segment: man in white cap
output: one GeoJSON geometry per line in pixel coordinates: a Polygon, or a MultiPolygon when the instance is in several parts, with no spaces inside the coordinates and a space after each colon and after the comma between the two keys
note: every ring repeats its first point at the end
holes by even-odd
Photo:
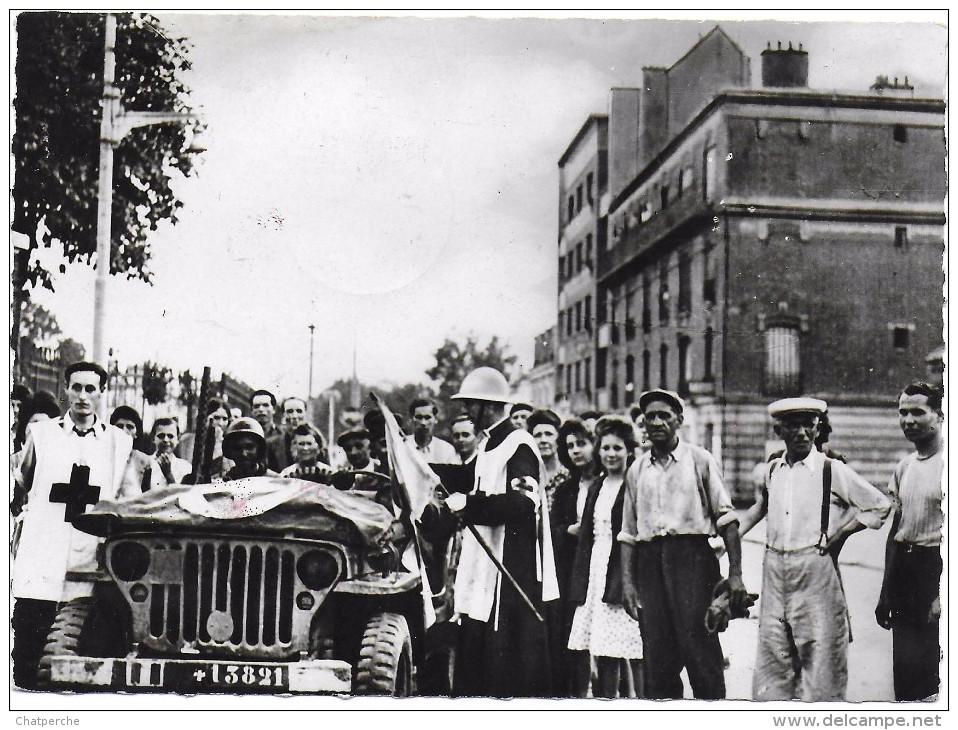
{"type": "Polygon", "coordinates": [[[748,595],[742,580],[738,522],[718,464],[707,450],[680,440],[679,428],[683,421],[684,403],[673,391],[657,389],[643,393],[638,400],[651,448],[636,459],[626,474],[626,493],[623,503],[622,531],[618,537],[622,551],[623,604],[630,616],[641,622],[645,659],[645,697],[652,699],[681,699],[683,695],[682,668],[686,670],[695,699],[723,699],[726,694],[723,653],[717,633],[707,631],[704,619],[721,576],[719,562],[708,540],[721,533],[729,558],[728,582],[733,616],[746,610],[748,595]]]}
{"type": "Polygon", "coordinates": [[[757,657],[753,677],[753,699],[762,700],[844,701],[847,685],[848,611],[837,566],[837,553],[848,536],[867,527],[877,530],[890,512],[890,500],[841,461],[826,456],[814,446],[827,405],[823,400],[804,397],[779,400],[767,407],[776,433],[785,443],[785,453],[769,462],[759,500],[741,520],[742,535],[767,516],[767,528],[757,657]]]}
{"type": "MultiPolygon", "coordinates": [[[[531,434],[514,426],[504,408],[511,398],[506,378],[494,368],[481,367],[466,376],[455,398],[472,408],[478,429],[488,424],[476,458],[471,463],[442,468],[443,483],[452,493],[445,502],[466,526],[473,526],[541,615],[543,602],[559,598],[543,483],[544,468],[531,434]]],[[[512,584],[502,575],[470,530],[464,531],[455,584],[455,610],[461,620],[453,687],[453,696],[532,697],[551,697],[549,654],[545,624],[537,618],[512,584]]]]}

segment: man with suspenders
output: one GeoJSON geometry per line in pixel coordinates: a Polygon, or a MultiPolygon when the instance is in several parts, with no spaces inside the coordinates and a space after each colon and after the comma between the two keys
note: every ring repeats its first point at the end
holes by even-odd
{"type": "Polygon", "coordinates": [[[847,652],[849,637],[847,606],[837,566],[837,552],[849,535],[866,528],[878,529],[889,513],[891,503],[884,495],[845,464],[822,453],[814,445],[827,405],[823,400],[802,397],[779,400],[767,407],[776,433],[785,443],[785,452],[768,463],[760,498],[740,521],[742,534],[767,516],[767,528],[757,657],[753,677],[753,699],[762,700],[844,701],[847,685],[847,652]]]}

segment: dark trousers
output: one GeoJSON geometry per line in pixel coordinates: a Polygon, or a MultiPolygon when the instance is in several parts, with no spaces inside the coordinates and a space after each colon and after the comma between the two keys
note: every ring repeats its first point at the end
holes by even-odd
{"type": "Polygon", "coordinates": [[[714,587],[720,578],[719,563],[706,535],[665,536],[635,544],[634,578],[642,609],[641,627],[644,647],[645,697],[652,699],[678,699],[683,697],[682,668],[686,669],[694,697],[700,699],[724,699],[726,694],[723,655],[718,635],[707,633],[704,621],[714,587]]]}
{"type": "Polygon", "coordinates": [[[938,694],[940,689],[939,666],[940,660],[939,619],[928,620],[931,605],[939,595],[942,564],[940,548],[908,546],[893,542],[894,551],[890,585],[892,596],[893,670],[895,697],[897,701],[919,701],[938,694]]]}
{"type": "Polygon", "coordinates": [[[37,670],[50,629],[56,619],[58,604],[53,601],[16,598],[12,617],[13,639],[12,657],[13,661],[13,681],[16,686],[25,689],[37,689],[37,670]]]}

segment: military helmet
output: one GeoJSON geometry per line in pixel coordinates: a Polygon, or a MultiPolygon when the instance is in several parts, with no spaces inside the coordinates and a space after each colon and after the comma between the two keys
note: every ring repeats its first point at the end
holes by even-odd
{"type": "Polygon", "coordinates": [[[509,385],[504,375],[495,368],[484,366],[476,369],[466,375],[460,386],[459,392],[452,396],[453,399],[486,401],[498,403],[509,403],[513,400],[510,391],[509,385]]]}
{"type": "Polygon", "coordinates": [[[231,422],[225,432],[223,439],[223,455],[233,460],[235,443],[241,435],[247,434],[252,436],[257,447],[257,460],[265,459],[266,451],[266,443],[263,428],[254,418],[242,417],[231,422]]]}

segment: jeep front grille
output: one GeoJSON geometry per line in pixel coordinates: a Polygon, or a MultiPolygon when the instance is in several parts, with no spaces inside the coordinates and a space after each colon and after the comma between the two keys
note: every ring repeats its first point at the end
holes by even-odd
{"type": "MultiPolygon", "coordinates": [[[[251,658],[285,656],[307,648],[310,621],[332,587],[319,591],[308,591],[296,574],[296,561],[307,551],[319,547],[316,543],[285,540],[230,539],[203,536],[174,538],[138,535],[136,541],[147,545],[151,553],[150,570],[136,582],[149,586],[149,596],[142,602],[132,600],[130,592],[134,582],[116,579],[133,608],[135,638],[146,647],[161,652],[188,650],[211,654],[243,655],[251,658]],[[305,590],[314,596],[314,605],[306,610],[296,607],[296,596],[305,590]]],[[[337,558],[341,578],[346,565],[340,551],[328,545],[324,550],[337,558]]]]}
{"type": "Polygon", "coordinates": [[[208,624],[211,613],[217,611],[231,616],[232,628],[227,642],[235,646],[252,649],[289,645],[292,637],[292,615],[294,608],[294,588],[295,558],[291,550],[262,545],[186,543],[184,555],[183,585],[153,586],[150,610],[150,635],[176,644],[180,639],[205,645],[213,643],[208,624]]]}

